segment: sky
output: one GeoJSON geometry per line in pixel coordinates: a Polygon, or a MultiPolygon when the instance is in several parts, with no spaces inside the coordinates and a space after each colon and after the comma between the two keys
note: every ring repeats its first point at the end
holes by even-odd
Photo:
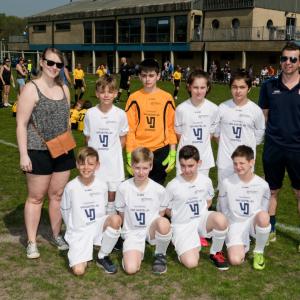
{"type": "Polygon", "coordinates": [[[46,10],[57,7],[58,6],[66,4],[70,2],[70,0],[0,0],[0,13],[4,13],[9,16],[27,17],[28,16],[33,15],[46,10]]]}

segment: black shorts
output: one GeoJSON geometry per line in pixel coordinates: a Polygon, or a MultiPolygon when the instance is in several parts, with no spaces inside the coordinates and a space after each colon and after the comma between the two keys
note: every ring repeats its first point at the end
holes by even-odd
{"type": "Polygon", "coordinates": [[[292,187],[297,190],[300,190],[300,153],[287,150],[269,141],[265,141],[263,153],[263,168],[264,166],[265,179],[268,183],[271,190],[281,189],[286,169],[290,179],[292,187]]]}
{"type": "Polygon", "coordinates": [[[118,88],[122,89],[127,90],[129,89],[128,81],[122,81],[121,79],[120,83],[120,87],[118,88]]]}
{"type": "Polygon", "coordinates": [[[76,164],[73,150],[69,151],[69,153],[60,156],[54,159],[51,156],[48,150],[28,150],[28,154],[31,160],[32,164],[32,170],[31,174],[42,175],[49,175],[55,172],[61,172],[65,171],[70,170],[76,167],[76,164]]]}
{"type": "Polygon", "coordinates": [[[154,154],[153,167],[150,173],[149,172],[149,177],[156,182],[161,184],[163,185],[166,178],[167,174],[164,170],[168,167],[167,166],[163,166],[162,163],[165,160],[169,153],[170,148],[168,144],[167,146],[164,147],[156,150],[152,153],[154,154]]]}
{"type": "Polygon", "coordinates": [[[74,88],[77,89],[81,89],[84,85],[83,84],[83,80],[81,79],[75,79],[75,83],[74,88]]]}
{"type": "Polygon", "coordinates": [[[174,78],[174,82],[175,88],[180,86],[180,80],[175,80],[174,78]]]}

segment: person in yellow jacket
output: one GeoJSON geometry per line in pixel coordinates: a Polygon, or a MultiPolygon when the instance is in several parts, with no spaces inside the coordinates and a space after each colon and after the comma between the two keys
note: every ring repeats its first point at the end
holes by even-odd
{"type": "Polygon", "coordinates": [[[78,100],[70,110],[70,121],[71,129],[77,129],[78,127],[79,113],[82,109],[84,104],[84,100],[78,100]]]}
{"type": "Polygon", "coordinates": [[[181,80],[182,76],[181,68],[178,65],[176,69],[176,70],[173,74],[173,82],[175,87],[173,96],[175,100],[177,100],[177,96],[179,91],[180,85],[181,80]]]}
{"type": "Polygon", "coordinates": [[[146,147],[154,153],[154,158],[153,167],[150,173],[149,177],[158,183],[163,184],[168,172],[174,168],[176,159],[176,149],[177,140],[174,128],[175,104],[172,96],[168,93],[158,88],[156,84],[160,77],[159,69],[159,65],[157,61],[153,59],[146,59],[140,63],[140,73],[139,77],[143,84],[143,88],[130,95],[127,102],[125,110],[127,115],[128,120],[129,130],[126,141],[127,161],[126,169],[132,175],[131,164],[131,152],[138,147],[146,147]]]}
{"type": "Polygon", "coordinates": [[[76,103],[78,99],[82,99],[86,87],[85,80],[84,81],[85,74],[80,63],[78,63],[76,68],[74,69],[73,74],[73,81],[75,92],[75,101],[76,103]]]}

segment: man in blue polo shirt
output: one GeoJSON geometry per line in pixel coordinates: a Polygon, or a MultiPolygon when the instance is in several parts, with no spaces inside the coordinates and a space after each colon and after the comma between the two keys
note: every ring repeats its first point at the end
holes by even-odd
{"type": "MultiPolygon", "coordinates": [[[[269,211],[271,224],[272,227],[270,237],[270,241],[276,241],[276,236],[275,227],[276,219],[275,219],[278,195],[286,170],[288,174],[298,202],[298,211],[300,214],[300,86],[299,65],[300,67],[299,57],[300,51],[298,46],[293,43],[287,43],[282,50],[280,61],[282,72],[277,79],[271,79],[265,82],[261,88],[259,100],[259,105],[263,110],[266,120],[266,128],[265,141],[263,155],[263,165],[265,174],[265,178],[269,185],[271,190],[271,195],[269,211]]],[[[300,252],[300,244],[298,249],[300,252]]]]}

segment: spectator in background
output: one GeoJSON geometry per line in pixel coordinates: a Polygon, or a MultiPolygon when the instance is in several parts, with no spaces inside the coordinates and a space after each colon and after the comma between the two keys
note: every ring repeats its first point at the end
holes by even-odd
{"type": "Polygon", "coordinates": [[[272,66],[271,64],[268,68],[268,76],[270,77],[274,77],[275,75],[275,70],[272,66]]]}
{"type": "Polygon", "coordinates": [[[20,57],[19,60],[18,64],[16,66],[17,77],[17,81],[19,89],[19,94],[21,93],[25,85],[25,82],[28,72],[25,65],[25,61],[23,57],[20,57]]]}
{"type": "Polygon", "coordinates": [[[84,81],[85,74],[80,63],[78,63],[76,68],[74,69],[73,74],[73,81],[75,92],[75,102],[77,102],[77,100],[82,99],[86,87],[85,80],[84,81]]]}
{"type": "MultiPolygon", "coordinates": [[[[15,87],[14,76],[13,78],[11,67],[11,62],[9,58],[7,57],[5,57],[4,59],[4,63],[1,67],[0,65],[0,79],[1,83],[0,83],[3,87],[3,107],[8,107],[12,105],[9,102],[9,98],[10,86],[12,82],[12,86],[15,87]]],[[[0,91],[2,97],[2,91],[0,91]]]]}
{"type": "Polygon", "coordinates": [[[121,60],[121,64],[119,72],[120,76],[120,81],[119,90],[116,101],[117,102],[121,101],[121,95],[123,90],[126,90],[127,92],[127,98],[129,97],[130,93],[130,79],[131,79],[130,75],[131,75],[130,71],[130,67],[127,63],[127,61],[126,57],[122,57],[121,60]]]}

